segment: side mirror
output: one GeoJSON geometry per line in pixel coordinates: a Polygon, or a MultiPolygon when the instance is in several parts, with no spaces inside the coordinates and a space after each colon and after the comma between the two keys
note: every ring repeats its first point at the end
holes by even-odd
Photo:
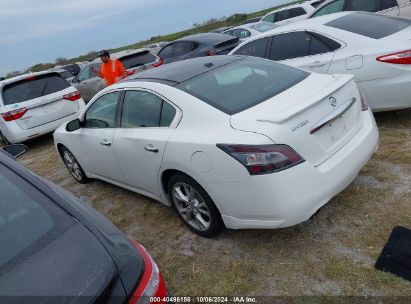
{"type": "Polygon", "coordinates": [[[71,132],[75,131],[81,128],[82,126],[82,121],[81,123],[80,119],[75,119],[77,120],[74,120],[70,122],[66,125],[66,131],[71,132]]]}
{"type": "Polygon", "coordinates": [[[28,151],[28,147],[26,145],[22,144],[12,144],[14,145],[10,145],[3,147],[3,150],[10,154],[12,156],[16,158],[22,155],[28,151]]]}
{"type": "Polygon", "coordinates": [[[74,77],[71,82],[74,84],[77,83],[79,83],[79,81],[77,77],[74,77]]]}

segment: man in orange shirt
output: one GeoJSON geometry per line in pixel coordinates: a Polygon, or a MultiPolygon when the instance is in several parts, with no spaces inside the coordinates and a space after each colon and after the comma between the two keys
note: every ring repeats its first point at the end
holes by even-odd
{"type": "Polygon", "coordinates": [[[122,63],[118,60],[110,58],[110,54],[107,50],[103,50],[98,53],[98,55],[101,59],[102,62],[100,66],[100,72],[93,67],[89,68],[95,75],[105,80],[106,86],[109,86],[127,77],[127,73],[122,63]]]}

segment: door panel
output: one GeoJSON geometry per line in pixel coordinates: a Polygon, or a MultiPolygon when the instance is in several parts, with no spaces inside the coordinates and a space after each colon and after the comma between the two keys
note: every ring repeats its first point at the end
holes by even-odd
{"type": "Polygon", "coordinates": [[[73,146],[77,147],[78,152],[73,151],[85,170],[90,173],[119,182],[124,182],[124,177],[114,154],[113,145],[113,140],[116,124],[117,106],[121,91],[106,94],[98,98],[88,109],[84,116],[83,128],[73,132],[73,146]]]}
{"type": "Polygon", "coordinates": [[[153,93],[140,90],[130,90],[125,93],[122,109],[120,128],[117,129],[114,136],[114,151],[126,180],[126,184],[130,186],[152,194],[156,196],[160,194],[160,188],[158,184],[158,173],[161,166],[163,154],[168,140],[173,133],[175,129],[169,127],[176,115],[176,109],[172,106],[153,93]]]}

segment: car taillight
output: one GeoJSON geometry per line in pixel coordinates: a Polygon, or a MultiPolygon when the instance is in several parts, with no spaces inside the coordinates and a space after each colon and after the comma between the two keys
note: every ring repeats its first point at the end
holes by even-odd
{"type": "Polygon", "coordinates": [[[126,71],[128,77],[129,76],[134,75],[136,73],[136,69],[132,69],[134,70],[130,70],[126,71]]]}
{"type": "Polygon", "coordinates": [[[139,252],[143,258],[144,262],[144,272],[141,278],[140,282],[137,287],[129,301],[129,304],[134,304],[153,303],[155,302],[150,302],[150,298],[156,298],[156,303],[165,303],[162,298],[167,296],[167,292],[165,283],[161,274],[156,264],[145,248],[141,245],[134,241],[131,241],[132,243],[139,252]]]}
{"type": "Polygon", "coordinates": [[[210,50],[207,52],[207,56],[213,56],[217,54],[217,51],[213,49],[211,50],[210,50]]]}
{"type": "Polygon", "coordinates": [[[158,67],[164,64],[164,62],[162,58],[158,58],[159,60],[155,63],[151,65],[154,67],[158,67]]]}
{"type": "Polygon", "coordinates": [[[27,111],[28,110],[25,106],[24,108],[22,108],[4,113],[1,114],[3,118],[6,122],[8,122],[20,119],[27,111]]]}
{"type": "Polygon", "coordinates": [[[411,64],[411,50],[405,50],[407,51],[403,51],[378,57],[377,60],[378,61],[387,63],[398,64],[411,64]]]}
{"type": "Polygon", "coordinates": [[[367,111],[369,108],[367,101],[366,102],[364,95],[360,92],[362,91],[359,91],[360,95],[360,96],[362,111],[367,111]]]}
{"type": "Polygon", "coordinates": [[[253,175],[267,174],[276,172],[290,168],[305,161],[297,152],[290,147],[286,145],[233,145],[219,144],[216,146],[237,160],[246,167],[250,174],[253,175]]]}
{"type": "Polygon", "coordinates": [[[70,93],[63,96],[63,100],[64,99],[72,101],[75,101],[81,98],[81,95],[79,91],[75,91],[75,92],[70,93]]]}

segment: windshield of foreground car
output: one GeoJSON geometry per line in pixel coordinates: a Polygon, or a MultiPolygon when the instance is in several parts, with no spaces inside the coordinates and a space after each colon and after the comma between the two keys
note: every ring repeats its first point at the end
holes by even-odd
{"type": "Polygon", "coordinates": [[[20,177],[2,165],[0,163],[0,191],[1,195],[0,202],[0,276],[4,274],[49,244],[70,228],[74,223],[71,217],[55,205],[43,194],[20,177]]]}
{"type": "Polygon", "coordinates": [[[271,98],[292,87],[303,80],[311,74],[308,72],[260,58],[251,57],[247,57],[213,70],[181,83],[177,87],[186,92],[200,99],[214,107],[228,114],[232,115],[252,107],[266,100],[271,98]]]}

